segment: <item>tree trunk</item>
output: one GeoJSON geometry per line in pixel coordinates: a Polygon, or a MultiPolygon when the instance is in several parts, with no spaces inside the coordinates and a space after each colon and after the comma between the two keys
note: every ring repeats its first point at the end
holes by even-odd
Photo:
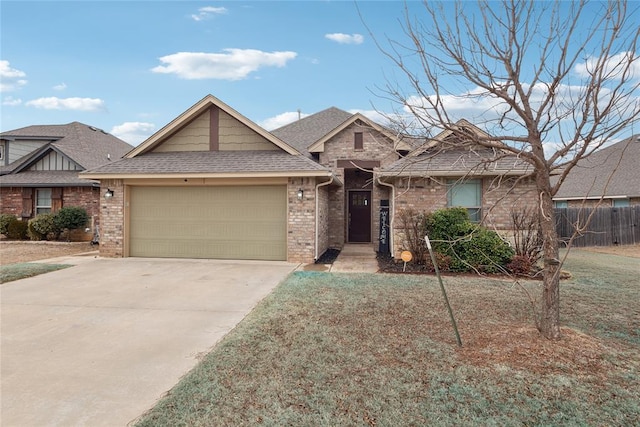
{"type": "Polygon", "coordinates": [[[543,258],[544,262],[543,281],[543,288],[541,304],[540,317],[537,322],[537,326],[542,335],[549,339],[556,340],[560,338],[560,274],[561,264],[559,258],[559,249],[557,233],[555,223],[555,216],[548,175],[545,180],[544,174],[537,174],[537,186],[539,191],[540,225],[543,241],[543,258]]]}

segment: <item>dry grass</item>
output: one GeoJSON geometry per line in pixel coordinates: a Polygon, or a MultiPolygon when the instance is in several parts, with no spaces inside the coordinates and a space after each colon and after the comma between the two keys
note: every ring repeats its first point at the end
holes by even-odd
{"type": "Polygon", "coordinates": [[[88,242],[44,242],[14,241],[0,240],[0,265],[6,265],[16,263],[22,263],[63,256],[79,254],[97,250],[92,248],[88,242]]]}
{"type": "MultiPolygon", "coordinates": [[[[167,425],[585,425],[640,425],[640,285],[637,280],[638,260],[577,250],[566,266],[574,277],[562,284],[563,318],[563,338],[557,342],[545,341],[531,325],[531,307],[521,288],[505,280],[447,276],[445,282],[457,317],[464,346],[458,348],[434,277],[409,275],[347,275],[306,272],[296,273],[276,289],[138,424],[144,426],[167,425]]],[[[539,283],[529,282],[522,284],[536,295],[539,283]]]]}

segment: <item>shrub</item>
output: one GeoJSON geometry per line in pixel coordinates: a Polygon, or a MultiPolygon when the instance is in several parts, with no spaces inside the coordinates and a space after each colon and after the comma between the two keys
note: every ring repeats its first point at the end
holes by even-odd
{"type": "Polygon", "coordinates": [[[0,214],[0,234],[7,236],[9,224],[14,220],[18,220],[16,216],[11,214],[0,214]]]}
{"type": "Polygon", "coordinates": [[[89,216],[84,208],[71,206],[69,207],[64,207],[57,211],[55,215],[55,223],[59,230],[74,230],[85,226],[89,220],[89,216]]]}
{"type": "Polygon", "coordinates": [[[27,232],[28,226],[27,221],[21,221],[14,217],[9,223],[6,236],[11,239],[26,240],[28,236],[27,232]]]}
{"type": "MultiPolygon", "coordinates": [[[[444,272],[451,270],[451,261],[452,263],[451,257],[437,252],[434,253],[439,271],[444,272]]],[[[426,254],[425,267],[428,271],[435,272],[435,270],[430,254],[426,254]]]]}
{"type": "Polygon", "coordinates": [[[514,246],[516,255],[524,257],[531,261],[533,265],[541,258],[542,252],[542,235],[540,227],[539,218],[536,208],[528,208],[523,208],[511,210],[511,216],[513,232],[514,246]]]}
{"type": "Polygon", "coordinates": [[[404,237],[403,246],[412,253],[414,262],[417,264],[424,264],[426,259],[429,258],[428,250],[425,243],[424,238],[426,231],[426,222],[428,215],[423,212],[418,212],[412,209],[401,210],[399,214],[399,218],[404,229],[404,237]]]}
{"type": "Polygon", "coordinates": [[[60,233],[60,229],[57,227],[54,214],[44,213],[45,214],[40,214],[28,221],[28,231],[29,237],[33,240],[47,240],[52,237],[57,238],[60,233]]]}
{"type": "Polygon", "coordinates": [[[534,264],[531,259],[523,255],[515,255],[509,264],[507,264],[507,269],[512,273],[516,275],[525,276],[529,275],[532,271],[534,264]]]}
{"type": "Polygon", "coordinates": [[[514,255],[513,249],[495,232],[470,222],[467,210],[463,208],[451,208],[435,211],[426,217],[426,229],[435,251],[450,258],[450,270],[458,272],[471,271],[493,273],[501,271],[514,255]]]}

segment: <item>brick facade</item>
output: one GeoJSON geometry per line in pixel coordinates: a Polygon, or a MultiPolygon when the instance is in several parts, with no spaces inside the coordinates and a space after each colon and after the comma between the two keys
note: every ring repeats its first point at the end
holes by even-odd
{"type": "Polygon", "coordinates": [[[288,257],[288,262],[313,262],[315,253],[315,182],[315,178],[290,178],[287,187],[288,211],[287,237],[288,257]],[[299,201],[297,195],[299,190],[303,191],[303,198],[299,201]]]}
{"type": "MultiPolygon", "coordinates": [[[[100,190],[96,187],[91,187],[78,186],[74,187],[63,187],[61,190],[62,202],[60,207],[81,207],[85,209],[90,219],[87,225],[91,232],[85,233],[83,229],[72,232],[71,238],[75,241],[80,240],[89,240],[92,238],[94,227],[99,224],[100,212],[99,213],[100,195],[100,190]]],[[[22,217],[23,213],[23,187],[2,187],[0,190],[0,201],[1,213],[12,214],[26,221],[36,215],[33,210],[34,202],[31,203],[31,215],[28,217],[22,217]]],[[[57,210],[57,206],[52,206],[53,212],[57,210]]],[[[34,190],[31,197],[35,197],[35,192],[34,190]]]]}
{"type": "MultiPolygon", "coordinates": [[[[512,230],[511,212],[515,209],[526,207],[536,206],[536,197],[535,182],[531,179],[521,180],[516,184],[514,179],[504,179],[500,180],[494,177],[484,177],[482,181],[482,224],[506,237],[510,237],[512,230]]],[[[411,209],[420,212],[429,212],[448,207],[447,178],[419,178],[413,179],[403,178],[396,181],[396,194],[394,206],[395,217],[393,221],[394,244],[393,253],[398,258],[400,252],[405,249],[403,225],[399,217],[401,211],[411,209]]]]}
{"type": "Polygon", "coordinates": [[[100,198],[100,213],[101,217],[100,226],[100,255],[104,257],[124,257],[124,242],[125,238],[124,234],[125,210],[125,189],[122,180],[117,180],[109,179],[107,180],[102,180],[100,194],[103,195],[109,189],[113,191],[113,197],[107,199],[103,197],[100,198]]]}
{"type": "Polygon", "coordinates": [[[381,167],[386,167],[398,159],[398,155],[392,148],[388,139],[383,135],[369,127],[357,121],[344,129],[324,144],[324,152],[319,153],[319,163],[331,169],[335,175],[344,185],[340,187],[334,187],[329,190],[329,247],[341,248],[348,239],[347,202],[347,195],[349,190],[370,190],[372,203],[371,242],[377,245],[378,241],[380,199],[389,199],[389,191],[387,187],[380,186],[373,182],[373,172],[377,171],[379,167],[363,170],[355,168],[346,168],[338,166],[340,160],[378,161],[381,167]],[[355,149],[355,133],[362,133],[362,149],[355,149]]]}

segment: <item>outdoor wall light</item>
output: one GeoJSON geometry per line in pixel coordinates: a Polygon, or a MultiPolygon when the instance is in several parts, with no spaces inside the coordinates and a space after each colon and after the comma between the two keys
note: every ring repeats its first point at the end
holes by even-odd
{"type": "Polygon", "coordinates": [[[297,198],[298,200],[302,200],[304,195],[304,191],[301,189],[300,188],[297,192],[297,198]]]}
{"type": "Polygon", "coordinates": [[[113,197],[114,195],[114,191],[108,188],[104,195],[105,200],[106,199],[109,199],[113,197]]]}

